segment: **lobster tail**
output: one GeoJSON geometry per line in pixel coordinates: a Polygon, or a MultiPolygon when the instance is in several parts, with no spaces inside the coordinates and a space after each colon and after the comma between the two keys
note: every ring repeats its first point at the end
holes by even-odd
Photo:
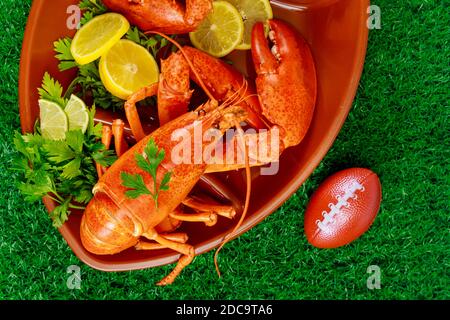
{"type": "Polygon", "coordinates": [[[116,205],[108,195],[102,192],[98,192],[90,202],[82,218],[80,232],[81,240],[85,248],[89,251],[95,254],[102,255],[115,254],[135,245],[138,241],[138,237],[134,236],[135,229],[135,225],[130,218],[126,209],[120,208],[116,205]]]}

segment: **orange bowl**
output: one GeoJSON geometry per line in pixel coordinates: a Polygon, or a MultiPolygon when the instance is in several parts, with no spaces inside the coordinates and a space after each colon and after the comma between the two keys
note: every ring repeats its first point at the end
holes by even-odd
{"type": "MultiPolygon", "coordinates": [[[[288,21],[300,31],[312,48],[318,75],[318,98],[314,118],[308,134],[301,144],[282,153],[279,173],[274,176],[258,176],[254,178],[251,204],[247,218],[232,237],[236,237],[250,229],[272,213],[292,195],[312,173],[331,147],[347,117],[357,90],[364,63],[368,38],[367,17],[368,0],[327,0],[321,1],[321,5],[311,5],[315,1],[274,1],[274,17],[288,21]]],[[[72,36],[75,31],[67,29],[66,21],[69,16],[67,10],[70,5],[76,4],[78,0],[34,0],[24,38],[20,67],[19,90],[21,124],[23,132],[31,132],[39,113],[37,88],[40,86],[43,74],[47,71],[66,87],[74,77],[74,72],[59,72],[53,50],[53,42],[63,36],[72,36]]],[[[175,262],[180,255],[167,249],[151,252],[136,251],[131,249],[115,256],[96,256],[86,251],[81,244],[79,233],[81,215],[73,214],[65,225],[59,230],[73,251],[82,261],[96,269],[107,271],[117,271],[139,269],[158,266],[175,262]]],[[[190,235],[190,244],[195,246],[196,254],[201,254],[218,246],[222,238],[232,230],[237,221],[223,221],[211,229],[199,224],[185,224],[182,229],[190,235]]],[[[237,206],[244,197],[245,181],[242,172],[232,172],[208,177],[208,189],[218,191],[214,196],[227,198],[237,206]]],[[[249,62],[249,53],[233,53],[230,57],[240,70],[251,78],[254,73],[249,62]]],[[[99,121],[110,122],[113,114],[100,110],[97,115],[99,121]]],[[[50,211],[54,206],[51,200],[44,199],[45,204],[50,211]]]]}

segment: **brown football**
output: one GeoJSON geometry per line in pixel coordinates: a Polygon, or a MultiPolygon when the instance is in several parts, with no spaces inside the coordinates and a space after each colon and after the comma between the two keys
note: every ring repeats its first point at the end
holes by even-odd
{"type": "Polygon", "coordinates": [[[380,205],[382,196],[380,180],[376,174],[368,169],[358,168],[353,168],[338,172],[325,180],[313,195],[307,208],[304,219],[305,233],[308,240],[313,246],[321,248],[336,248],[347,244],[355,240],[368,230],[377,215],[380,205]]]}

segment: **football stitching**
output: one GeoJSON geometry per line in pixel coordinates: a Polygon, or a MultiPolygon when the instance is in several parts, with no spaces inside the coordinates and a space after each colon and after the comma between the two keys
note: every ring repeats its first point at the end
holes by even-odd
{"type": "Polygon", "coordinates": [[[340,214],[343,207],[349,208],[350,205],[349,202],[350,199],[356,200],[358,196],[357,196],[356,192],[358,191],[362,193],[365,191],[365,187],[357,181],[353,181],[349,188],[345,192],[344,196],[337,196],[336,198],[338,202],[335,204],[330,202],[328,205],[330,212],[324,211],[322,212],[323,220],[316,220],[316,225],[320,229],[316,231],[316,234],[321,231],[327,231],[331,223],[335,221],[335,217],[340,214]]]}

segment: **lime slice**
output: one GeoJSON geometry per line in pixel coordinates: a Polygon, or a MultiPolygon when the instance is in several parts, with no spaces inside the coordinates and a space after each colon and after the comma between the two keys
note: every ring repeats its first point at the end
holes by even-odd
{"type": "Polygon", "coordinates": [[[39,100],[40,114],[40,123],[42,135],[44,138],[52,140],[61,140],[65,139],[65,135],[68,130],[68,120],[67,116],[61,106],[53,102],[46,100],[42,99],[39,100]]]}
{"type": "Polygon", "coordinates": [[[125,100],[132,94],[142,88],[150,85],[158,81],[159,77],[159,71],[157,63],[151,54],[143,47],[129,40],[120,40],[101,58],[99,68],[101,79],[106,89],[115,96],[125,100]]]}
{"type": "Polygon", "coordinates": [[[89,114],[87,108],[85,104],[81,99],[74,95],[71,95],[70,99],[64,111],[68,117],[69,125],[69,130],[75,130],[80,129],[84,133],[86,132],[89,122],[89,114]]]}
{"type": "Polygon", "coordinates": [[[125,17],[116,13],[107,13],[94,18],[82,27],[76,34],[71,45],[71,51],[72,55],[78,64],[83,65],[95,61],[108,51],[112,47],[126,34],[130,27],[129,23],[125,17]]]}
{"type": "Polygon", "coordinates": [[[224,1],[217,1],[213,3],[213,10],[196,30],[190,34],[190,38],[193,45],[197,48],[208,53],[213,56],[218,57],[223,57],[232,52],[242,42],[244,34],[244,23],[238,10],[228,2],[224,1]]]}
{"type": "Polygon", "coordinates": [[[235,49],[242,50],[246,50],[251,49],[251,42],[253,26],[258,22],[265,22],[273,18],[273,12],[269,0],[225,0],[235,6],[241,15],[244,21],[244,34],[243,41],[235,49]]]}

